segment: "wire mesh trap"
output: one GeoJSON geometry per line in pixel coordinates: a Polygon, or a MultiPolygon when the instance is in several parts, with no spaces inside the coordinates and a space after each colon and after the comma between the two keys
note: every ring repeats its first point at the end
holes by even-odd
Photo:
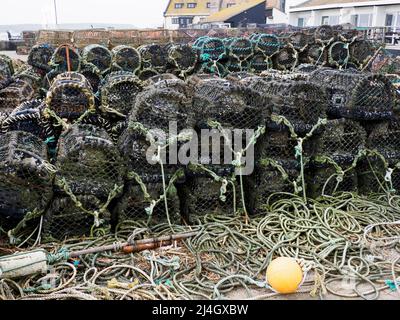
{"type": "Polygon", "coordinates": [[[45,72],[49,72],[51,70],[51,66],[49,64],[52,57],[54,53],[54,49],[51,45],[47,44],[41,44],[33,46],[29,53],[28,58],[28,64],[45,72]]]}
{"type": "Polygon", "coordinates": [[[54,131],[52,126],[50,122],[44,117],[42,113],[43,107],[43,102],[40,100],[31,100],[23,103],[11,112],[11,114],[2,122],[1,127],[1,132],[4,133],[12,131],[22,131],[30,133],[40,138],[41,140],[50,142],[51,139],[54,138],[54,131]]]}
{"type": "Polygon", "coordinates": [[[372,57],[374,55],[375,51],[371,43],[371,42],[364,40],[356,40],[351,43],[349,47],[351,60],[355,65],[359,67],[363,67],[372,57]]]}
{"type": "Polygon", "coordinates": [[[93,71],[91,68],[87,68],[83,67],[80,71],[80,75],[81,74],[87,79],[91,86],[93,93],[95,93],[97,97],[97,95],[99,88],[103,80],[104,79],[102,75],[98,73],[93,71]]]}
{"type": "Polygon", "coordinates": [[[50,60],[50,66],[55,70],[59,72],[66,72],[79,71],[81,63],[81,58],[77,50],[71,46],[67,45],[63,45],[56,48],[50,60]]]}
{"type": "MultiPolygon", "coordinates": [[[[261,82],[257,85],[264,87],[263,95],[264,93],[272,103],[272,114],[285,117],[291,124],[297,133],[306,133],[310,131],[313,126],[317,124],[318,120],[326,118],[327,102],[326,96],[324,92],[318,85],[302,80],[277,79],[267,82],[264,86],[261,82]]],[[[269,121],[268,125],[271,129],[280,130],[287,127],[269,121]]]]}
{"type": "Polygon", "coordinates": [[[153,129],[160,129],[169,132],[170,122],[175,122],[177,127],[177,132],[191,127],[190,123],[192,120],[190,114],[188,113],[190,100],[183,94],[169,88],[153,88],[140,93],[137,97],[135,105],[131,112],[129,120],[132,122],[140,123],[146,130],[153,129]]]}
{"type": "Polygon", "coordinates": [[[101,206],[101,201],[94,196],[90,195],[85,195],[83,196],[77,196],[76,199],[82,206],[81,208],[78,207],[76,202],[69,197],[64,197],[58,196],[54,198],[49,208],[44,216],[43,223],[43,238],[48,241],[55,240],[61,241],[70,238],[88,236],[102,235],[110,230],[110,225],[111,215],[108,210],[103,210],[99,218],[100,223],[97,227],[94,215],[90,214],[90,212],[98,211],[101,206]]]}
{"type": "Polygon", "coordinates": [[[102,75],[106,73],[110,70],[112,61],[112,55],[110,51],[105,47],[100,45],[94,44],[86,46],[83,50],[81,54],[81,62],[83,68],[90,69],[94,72],[102,75]]]}
{"type": "Polygon", "coordinates": [[[349,60],[350,55],[349,52],[349,44],[344,42],[335,42],[329,47],[328,54],[329,64],[332,66],[337,67],[341,67],[346,66],[349,60]]]}
{"type": "Polygon", "coordinates": [[[63,180],[63,183],[56,189],[67,194],[80,195],[93,195],[101,200],[106,199],[114,192],[115,186],[119,186],[123,185],[124,170],[124,164],[117,148],[113,143],[111,138],[103,128],[88,124],[74,124],[66,131],[61,135],[58,142],[56,168],[57,166],[57,180],[63,180]]]}
{"type": "Polygon", "coordinates": [[[226,56],[226,49],[222,39],[211,37],[207,37],[201,40],[201,42],[197,43],[198,52],[199,52],[200,61],[205,62],[213,61],[215,62],[225,58],[226,56]]]}
{"type": "MultiPolygon", "coordinates": [[[[136,221],[141,219],[157,221],[163,221],[166,216],[165,200],[158,201],[155,205],[153,202],[159,200],[164,194],[163,184],[160,176],[159,179],[144,181],[146,190],[146,195],[141,186],[134,181],[128,182],[122,197],[118,199],[118,202],[113,213],[113,219],[119,223],[123,223],[127,221],[136,221]]],[[[168,212],[172,221],[177,221],[179,224],[180,212],[180,207],[179,198],[175,187],[173,190],[167,193],[167,200],[168,212]]],[[[169,183],[168,178],[165,183],[169,183]]]]}
{"type": "Polygon", "coordinates": [[[302,51],[306,49],[311,40],[311,36],[308,33],[299,31],[301,32],[293,32],[293,33],[289,35],[288,40],[287,42],[291,44],[296,50],[301,52],[302,51]]]}
{"type": "Polygon", "coordinates": [[[280,49],[278,53],[276,53],[272,59],[274,67],[279,70],[294,70],[295,67],[298,63],[298,53],[291,44],[287,44],[287,45],[280,49]]]}
{"type": "Polygon", "coordinates": [[[242,129],[256,129],[259,125],[263,125],[266,118],[270,111],[267,106],[265,98],[256,91],[246,87],[234,84],[226,80],[220,79],[206,79],[199,82],[196,86],[192,104],[192,112],[196,117],[197,124],[201,126],[209,126],[208,121],[216,121],[225,129],[231,128],[242,129]]]}
{"type": "Polygon", "coordinates": [[[165,74],[157,75],[148,79],[145,83],[145,90],[154,88],[163,89],[171,89],[178,92],[183,94],[188,95],[188,87],[185,81],[182,80],[178,78],[172,74],[167,73],[165,74]]]}
{"type": "Polygon", "coordinates": [[[103,111],[118,117],[125,118],[135,105],[136,98],[138,94],[143,89],[142,81],[131,72],[121,71],[110,73],[104,80],[100,88],[101,100],[101,108],[103,111]]]}
{"type": "Polygon", "coordinates": [[[40,212],[46,208],[50,201],[52,196],[52,189],[53,175],[48,163],[47,148],[46,144],[38,137],[30,133],[22,131],[14,131],[1,134],[0,145],[0,214],[2,227],[6,227],[11,228],[28,214],[36,211],[40,212]]]}
{"type": "Polygon", "coordinates": [[[165,47],[161,45],[157,44],[150,44],[148,45],[143,45],[138,48],[138,50],[142,59],[142,69],[146,69],[153,70],[158,73],[162,73],[166,71],[166,68],[168,60],[168,53],[165,47]]]}
{"type": "Polygon", "coordinates": [[[183,44],[172,44],[168,49],[168,62],[173,66],[173,70],[181,77],[185,77],[192,72],[193,72],[196,67],[198,61],[198,57],[195,50],[189,45],[183,44]]]}
{"type": "Polygon", "coordinates": [[[112,71],[124,71],[131,72],[136,74],[141,67],[142,62],[141,60],[141,56],[138,50],[130,46],[123,45],[119,45],[112,49],[112,71]]]}
{"type": "Polygon", "coordinates": [[[250,39],[254,46],[254,52],[263,54],[263,55],[267,57],[271,57],[278,52],[281,46],[280,40],[279,39],[276,35],[272,34],[253,34],[250,38],[250,39]]]}
{"type": "Polygon", "coordinates": [[[310,80],[317,85],[324,87],[327,93],[329,102],[328,112],[331,117],[346,117],[361,120],[380,120],[390,118],[393,112],[393,89],[390,82],[385,76],[376,74],[364,73],[348,70],[336,70],[327,68],[323,68],[310,73],[310,80]]]}
{"type": "Polygon", "coordinates": [[[304,52],[299,55],[299,58],[302,63],[309,63],[317,65],[321,65],[323,66],[327,64],[328,62],[328,50],[324,44],[320,43],[311,43],[306,49],[304,52]]]}
{"type": "Polygon", "coordinates": [[[8,57],[8,56],[0,54],[0,89],[1,87],[1,83],[5,83],[7,79],[11,78],[14,73],[14,70],[11,58],[8,57]]]}
{"type": "Polygon", "coordinates": [[[12,82],[6,87],[0,90],[0,112],[6,112],[4,113],[10,112],[19,105],[23,102],[35,98],[35,92],[32,86],[29,82],[18,79],[16,79],[12,82]]]}
{"type": "Polygon", "coordinates": [[[270,58],[265,56],[262,54],[255,54],[250,58],[249,65],[249,71],[255,73],[255,74],[259,74],[264,71],[272,68],[272,62],[270,58]]]}
{"type": "Polygon", "coordinates": [[[90,83],[83,75],[75,72],[67,72],[59,75],[55,78],[47,94],[45,102],[48,109],[53,112],[58,117],[62,119],[74,120],[85,114],[86,112],[95,110],[95,106],[94,97],[90,83]]]}
{"type": "Polygon", "coordinates": [[[335,38],[335,33],[333,28],[329,25],[321,25],[315,30],[314,37],[317,42],[324,43],[328,43],[334,40],[335,38]]]}

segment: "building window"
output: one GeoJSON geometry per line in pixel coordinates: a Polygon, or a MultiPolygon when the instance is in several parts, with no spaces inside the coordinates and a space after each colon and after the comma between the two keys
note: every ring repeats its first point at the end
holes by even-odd
{"type": "Polygon", "coordinates": [[[196,8],[197,4],[195,3],[187,3],[187,8],[196,8]]]}
{"type": "Polygon", "coordinates": [[[179,19],[177,18],[172,18],[172,24],[179,24],[179,19]]]}
{"type": "Polygon", "coordinates": [[[175,9],[179,9],[183,8],[184,4],[185,3],[175,3],[175,7],[174,5],[175,9]]]}
{"type": "Polygon", "coordinates": [[[392,27],[394,24],[394,15],[392,14],[386,14],[385,25],[387,27],[392,27]]]}
{"type": "Polygon", "coordinates": [[[355,15],[351,15],[351,24],[355,26],[358,26],[358,16],[357,14],[355,15]]]}
{"type": "Polygon", "coordinates": [[[330,24],[329,23],[329,16],[322,16],[321,24],[324,25],[330,24]]]}
{"type": "Polygon", "coordinates": [[[304,18],[298,18],[297,25],[299,27],[304,27],[304,18]]]}
{"type": "Polygon", "coordinates": [[[280,0],[280,11],[285,12],[286,2],[285,0],[280,0]]]}
{"type": "Polygon", "coordinates": [[[207,2],[206,6],[207,8],[211,8],[211,2],[207,2]]]}
{"type": "Polygon", "coordinates": [[[236,5],[236,3],[228,3],[227,6],[227,8],[231,7],[236,5]]]}
{"type": "Polygon", "coordinates": [[[359,17],[358,25],[356,26],[363,27],[370,27],[372,24],[372,14],[360,14],[359,17]]]}
{"type": "Polygon", "coordinates": [[[338,25],[339,23],[339,16],[322,16],[321,23],[321,25],[338,25]]]}

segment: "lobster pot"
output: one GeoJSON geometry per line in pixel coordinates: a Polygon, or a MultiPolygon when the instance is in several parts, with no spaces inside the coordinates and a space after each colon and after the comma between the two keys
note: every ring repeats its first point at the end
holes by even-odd
{"type": "Polygon", "coordinates": [[[153,77],[160,75],[161,74],[152,69],[144,69],[139,72],[138,71],[138,76],[141,81],[145,81],[153,77]]]}
{"type": "Polygon", "coordinates": [[[36,210],[40,211],[45,209],[51,200],[53,175],[49,169],[47,159],[47,146],[41,139],[31,133],[20,131],[12,131],[1,135],[0,144],[0,213],[2,228],[11,227],[19,221],[29,212],[36,210]]]}
{"type": "Polygon", "coordinates": [[[333,160],[340,165],[343,164],[351,164],[360,151],[364,150],[366,145],[366,138],[367,134],[362,126],[356,122],[348,119],[337,119],[335,120],[329,120],[324,127],[324,131],[318,136],[317,140],[316,155],[319,156],[326,156],[333,160]]]}
{"type": "Polygon", "coordinates": [[[309,44],[306,49],[306,50],[299,54],[299,59],[300,63],[310,63],[316,65],[320,65],[324,66],[328,61],[328,51],[322,43],[316,42],[309,44]]]}
{"type": "Polygon", "coordinates": [[[99,74],[104,74],[109,71],[111,66],[112,60],[112,55],[110,51],[106,47],[96,44],[92,44],[85,47],[82,52],[82,58],[81,62],[83,67],[91,70],[99,74]]]}
{"type": "Polygon", "coordinates": [[[367,40],[363,40],[359,39],[361,40],[356,40],[351,43],[349,47],[350,53],[350,59],[355,65],[359,67],[363,67],[373,56],[375,51],[371,42],[367,40]]]}
{"type": "MultiPolygon", "coordinates": [[[[149,180],[144,180],[147,193],[147,198],[140,185],[133,181],[128,183],[122,196],[118,201],[114,211],[114,219],[119,223],[123,223],[130,220],[147,219],[150,214],[149,210],[152,201],[157,201],[164,193],[163,185],[161,176],[153,177],[149,180]]],[[[179,198],[175,187],[167,193],[167,202],[168,210],[171,220],[180,220],[176,219],[180,216],[180,207],[179,198]]],[[[165,221],[166,216],[165,201],[161,200],[153,208],[151,214],[153,220],[158,221],[165,221]]],[[[166,182],[168,186],[168,177],[166,177],[166,182]]]]}
{"type": "Polygon", "coordinates": [[[259,125],[263,125],[266,117],[269,113],[268,105],[265,98],[260,94],[254,90],[242,86],[236,85],[226,80],[220,79],[218,80],[210,79],[201,81],[196,87],[192,105],[192,111],[197,117],[197,125],[207,125],[207,120],[217,121],[223,128],[250,129],[256,129],[259,125]]]}
{"type": "MultiPolygon", "coordinates": [[[[11,78],[14,72],[14,67],[13,69],[12,61],[8,56],[4,55],[0,55],[0,84],[10,78],[11,78]]],[[[1,89],[1,85],[0,87],[1,89]]]]}
{"type": "Polygon", "coordinates": [[[135,74],[141,67],[141,56],[138,50],[130,46],[123,45],[119,45],[112,49],[112,71],[123,71],[130,72],[135,74]]]}
{"type": "Polygon", "coordinates": [[[152,77],[146,81],[146,89],[155,89],[153,88],[162,89],[170,89],[186,95],[188,94],[188,86],[185,81],[182,80],[171,74],[166,73],[166,74],[159,75],[152,77]]]}
{"type": "Polygon", "coordinates": [[[253,174],[244,178],[246,189],[246,209],[252,214],[262,211],[262,207],[268,203],[272,203],[286,197],[281,193],[294,193],[294,183],[300,174],[299,166],[296,161],[282,159],[277,161],[282,167],[287,175],[285,178],[282,173],[276,168],[270,165],[259,163],[256,167],[253,174]]]}
{"type": "Polygon", "coordinates": [[[296,66],[298,63],[298,53],[294,48],[292,45],[288,44],[277,52],[272,59],[274,67],[279,70],[293,70],[296,66]]]}
{"type": "Polygon", "coordinates": [[[342,42],[338,41],[340,42],[335,42],[331,44],[328,50],[328,54],[329,64],[334,67],[344,67],[348,63],[350,55],[349,54],[349,44],[347,43],[342,42]]]}
{"type": "Polygon", "coordinates": [[[314,35],[316,42],[324,43],[329,43],[335,39],[335,32],[331,25],[321,25],[315,30],[314,35]]]}
{"type": "Polygon", "coordinates": [[[226,65],[227,70],[232,73],[235,72],[240,72],[244,71],[249,70],[249,63],[247,60],[241,61],[233,57],[230,57],[227,62],[226,65]]]}
{"type": "Polygon", "coordinates": [[[90,195],[91,196],[84,195],[86,196],[77,196],[77,201],[81,203],[84,210],[78,207],[76,203],[69,197],[58,196],[54,198],[49,208],[45,214],[43,222],[43,237],[48,240],[54,240],[61,241],[68,238],[72,238],[95,235],[97,229],[100,229],[108,231],[110,228],[110,223],[111,215],[108,210],[102,211],[99,217],[100,223],[98,227],[95,224],[95,217],[88,212],[98,211],[101,206],[101,201],[94,196],[90,195]]]}
{"type": "Polygon", "coordinates": [[[4,112],[8,113],[12,111],[23,102],[29,100],[33,99],[35,95],[35,92],[33,88],[30,83],[25,81],[16,79],[11,84],[0,91],[0,112],[4,112]]]}
{"type": "Polygon", "coordinates": [[[101,83],[103,79],[103,76],[100,74],[92,70],[94,69],[91,68],[83,67],[80,72],[88,81],[90,83],[93,93],[97,94],[98,91],[101,83]]]}
{"type": "Polygon", "coordinates": [[[379,123],[375,124],[368,138],[368,143],[367,145],[369,149],[378,151],[387,161],[395,162],[396,160],[400,159],[400,122],[397,118],[392,120],[379,123]]]}
{"type": "Polygon", "coordinates": [[[133,108],[135,104],[137,95],[142,89],[141,81],[133,73],[121,71],[122,72],[114,72],[110,74],[104,79],[104,83],[102,84],[100,90],[102,107],[103,111],[119,117],[126,117],[133,108]]]}
{"type": "Polygon", "coordinates": [[[33,46],[29,53],[28,58],[28,64],[43,71],[47,73],[51,70],[49,63],[54,53],[54,48],[49,44],[40,44],[33,46]]]}
{"type": "MultiPolygon", "coordinates": [[[[272,103],[272,113],[284,117],[290,122],[294,129],[299,134],[308,133],[317,122],[319,118],[326,118],[327,102],[325,92],[317,85],[304,80],[295,81],[297,80],[281,79],[283,80],[276,79],[268,82],[266,86],[264,85],[264,93],[272,103]]],[[[286,126],[282,124],[278,125],[270,120],[269,127],[276,130],[286,129],[286,126]]]]}
{"type": "Polygon", "coordinates": [[[124,165],[118,150],[105,130],[95,126],[87,124],[74,124],[65,132],[59,137],[57,152],[57,179],[65,179],[68,189],[75,195],[93,195],[101,199],[106,199],[113,191],[115,185],[119,186],[123,185],[124,165]]]}
{"type": "Polygon", "coordinates": [[[132,122],[140,123],[145,129],[160,129],[167,133],[169,132],[170,125],[176,126],[177,130],[176,135],[182,130],[192,127],[191,126],[192,117],[188,111],[189,101],[185,95],[169,88],[156,88],[152,89],[148,89],[137,96],[136,104],[132,110],[129,120],[132,122]]]}
{"type": "MultiPolygon", "coordinates": [[[[223,215],[233,215],[240,205],[240,188],[237,182],[229,182],[226,186],[226,191],[221,198],[221,192],[222,182],[215,181],[214,178],[204,171],[198,170],[189,170],[186,171],[185,183],[180,195],[181,215],[188,220],[194,216],[200,216],[211,213],[215,213],[223,215]]],[[[229,168],[221,169],[214,169],[214,173],[223,178],[228,178],[232,177],[232,173],[229,168]]]]}
{"type": "Polygon", "coordinates": [[[22,131],[30,133],[38,137],[42,140],[45,141],[54,137],[53,127],[49,121],[43,116],[42,112],[43,102],[40,100],[31,100],[23,103],[19,106],[7,117],[2,124],[1,129],[1,133],[6,133],[12,131],[22,131]]]}
{"type": "Polygon", "coordinates": [[[70,120],[74,120],[78,118],[88,111],[92,111],[95,110],[94,96],[89,81],[81,74],[73,72],[67,72],[57,76],[52,83],[46,97],[46,106],[55,113],[58,117],[70,120]]]}
{"type": "MultiPolygon", "coordinates": [[[[334,166],[330,164],[313,162],[309,169],[305,172],[305,177],[307,188],[307,195],[312,198],[316,198],[323,195],[332,195],[337,192],[358,192],[358,178],[357,171],[354,169],[347,171],[342,178],[338,182],[337,178],[338,176],[334,166]]],[[[346,170],[351,163],[347,163],[346,165],[341,165],[342,170],[346,170]]]]}
{"type": "Polygon", "coordinates": [[[171,45],[168,51],[168,60],[169,64],[173,66],[173,70],[179,75],[183,77],[191,73],[195,69],[198,59],[196,52],[190,45],[184,44],[177,44],[175,45],[171,45]]]}
{"type": "Polygon", "coordinates": [[[81,58],[77,50],[71,46],[67,45],[60,45],[54,52],[50,60],[49,64],[51,67],[59,72],[66,72],[79,71],[81,64],[81,58]]]}
{"type": "Polygon", "coordinates": [[[272,34],[254,34],[250,39],[253,44],[255,53],[260,53],[267,57],[271,57],[279,51],[281,44],[278,37],[276,35],[272,34]]]}
{"type": "Polygon", "coordinates": [[[144,45],[138,48],[140,54],[142,59],[142,69],[148,69],[153,70],[158,73],[162,73],[166,71],[166,67],[168,62],[168,54],[165,47],[161,45],[157,44],[147,44],[149,45],[144,45]]]}
{"type": "Polygon", "coordinates": [[[383,120],[391,117],[393,112],[393,94],[391,82],[385,76],[376,74],[364,73],[360,73],[355,71],[345,70],[341,71],[325,68],[314,71],[310,75],[310,81],[321,87],[325,88],[329,101],[328,114],[333,117],[342,117],[360,120],[383,120]]]}
{"type": "Polygon", "coordinates": [[[253,54],[253,45],[252,43],[249,39],[242,37],[238,38],[234,38],[232,39],[227,47],[227,51],[228,51],[230,57],[239,62],[240,65],[242,65],[244,61],[248,60],[253,54]]]}
{"type": "Polygon", "coordinates": [[[259,54],[255,54],[250,58],[249,63],[249,68],[251,72],[258,74],[271,68],[272,68],[272,62],[270,58],[263,55],[264,54],[257,53],[259,54]]]}
{"type": "Polygon", "coordinates": [[[205,37],[207,38],[202,39],[202,41],[197,44],[200,60],[201,62],[216,61],[220,60],[225,58],[226,54],[226,49],[223,40],[219,38],[209,37],[205,37]]]}
{"type": "Polygon", "coordinates": [[[304,32],[295,32],[290,35],[289,34],[288,43],[289,43],[299,52],[301,52],[305,50],[310,42],[311,42],[311,36],[308,34],[304,32]]]}
{"type": "Polygon", "coordinates": [[[200,67],[200,73],[203,73],[215,75],[219,77],[225,77],[228,72],[228,71],[225,65],[217,61],[210,60],[212,61],[203,62],[200,67]]]}

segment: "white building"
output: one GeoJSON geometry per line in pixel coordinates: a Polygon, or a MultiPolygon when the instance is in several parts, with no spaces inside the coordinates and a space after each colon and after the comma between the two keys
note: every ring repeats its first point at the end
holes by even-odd
{"type": "Polygon", "coordinates": [[[302,27],[317,26],[325,24],[334,25],[349,23],[357,27],[389,27],[393,32],[400,31],[400,0],[379,0],[375,1],[355,0],[310,0],[297,5],[289,7],[289,24],[302,27]]]}

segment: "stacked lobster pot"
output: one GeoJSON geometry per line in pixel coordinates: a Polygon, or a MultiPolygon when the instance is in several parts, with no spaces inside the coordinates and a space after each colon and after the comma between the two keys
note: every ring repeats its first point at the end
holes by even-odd
{"type": "Polygon", "coordinates": [[[272,57],[279,52],[281,45],[280,41],[276,35],[270,34],[254,34],[248,39],[252,42],[254,49],[254,54],[250,61],[250,69],[257,73],[257,74],[269,69],[272,67],[272,57]]]}
{"type": "Polygon", "coordinates": [[[197,163],[192,163],[186,172],[185,197],[181,199],[184,210],[184,215],[189,216],[195,214],[204,214],[208,212],[217,212],[221,214],[231,214],[238,210],[246,200],[247,192],[242,193],[241,189],[248,190],[247,181],[244,177],[252,173],[255,154],[255,145],[257,138],[256,134],[264,123],[267,112],[265,99],[257,92],[240,84],[210,77],[190,81],[195,84],[192,108],[193,112],[196,116],[196,123],[195,130],[199,138],[197,163]],[[238,159],[237,154],[243,155],[238,159]],[[248,145],[249,149],[245,150],[248,145]]]}
{"type": "Polygon", "coordinates": [[[200,67],[199,73],[205,73],[214,74],[222,77],[226,75],[227,71],[223,61],[226,57],[226,50],[225,45],[222,39],[218,38],[204,36],[197,39],[193,46],[197,53],[199,57],[200,67]]]}
{"type": "Polygon", "coordinates": [[[138,48],[141,57],[142,67],[138,77],[142,80],[146,80],[151,77],[158,74],[166,72],[166,69],[168,61],[168,55],[166,47],[162,45],[158,44],[146,44],[148,45],[143,45],[138,48]]]}
{"type": "Polygon", "coordinates": [[[100,109],[112,123],[113,129],[113,135],[117,139],[122,133],[127,124],[127,119],[129,114],[134,107],[137,95],[143,90],[143,83],[138,77],[131,72],[125,71],[116,71],[107,75],[103,81],[99,89],[101,105],[100,104],[100,109]]]}
{"type": "Polygon", "coordinates": [[[189,101],[187,96],[171,87],[157,86],[156,81],[137,96],[135,105],[130,113],[127,126],[118,141],[119,150],[127,163],[128,171],[128,179],[125,184],[124,192],[115,209],[114,216],[120,222],[139,218],[156,219],[168,217],[172,219],[180,218],[180,208],[179,197],[184,179],[184,172],[178,163],[178,159],[174,156],[180,144],[185,142],[188,138],[181,134],[181,130],[191,127],[191,117],[188,111],[189,101]]]}
{"type": "Polygon", "coordinates": [[[27,81],[21,80],[22,79],[13,78],[10,84],[4,88],[0,90],[0,112],[4,113],[8,113],[12,112],[15,108],[23,102],[30,100],[35,98],[35,91],[31,84],[27,81]]]}
{"type": "Polygon", "coordinates": [[[236,38],[228,39],[226,44],[228,56],[227,68],[229,72],[235,72],[250,71],[250,59],[253,55],[253,45],[249,38],[240,37],[242,38],[236,38]]]}
{"type": "Polygon", "coordinates": [[[360,192],[364,194],[379,192],[400,191],[400,174],[399,170],[400,166],[400,123],[397,117],[387,121],[383,121],[372,126],[373,128],[368,138],[367,148],[373,152],[359,165],[358,170],[359,178],[361,186],[360,192]]]}
{"type": "Polygon", "coordinates": [[[32,124],[31,128],[13,127],[13,123],[7,123],[8,128],[0,136],[0,217],[1,225],[4,230],[25,226],[28,221],[39,217],[49,205],[52,197],[52,187],[54,172],[49,163],[46,143],[40,137],[35,135],[37,128],[32,124]]]}
{"type": "Polygon", "coordinates": [[[79,72],[81,67],[81,57],[76,48],[69,45],[63,45],[56,48],[48,64],[52,68],[45,76],[43,80],[43,87],[48,90],[52,84],[54,79],[59,75],[66,72],[79,72]]]}
{"type": "Polygon", "coordinates": [[[142,62],[141,61],[141,56],[137,49],[130,46],[123,45],[119,45],[112,49],[112,62],[111,71],[123,71],[130,72],[136,74],[140,70],[142,62]]]}
{"type": "Polygon", "coordinates": [[[6,87],[11,81],[12,76],[14,72],[14,70],[13,65],[11,60],[8,56],[4,55],[0,55],[0,90],[6,87]]]}
{"type": "Polygon", "coordinates": [[[105,129],[90,124],[76,123],[69,126],[61,135],[58,140],[56,159],[55,163],[57,170],[55,181],[55,196],[45,216],[44,223],[44,234],[49,237],[60,239],[67,237],[91,236],[96,231],[109,229],[111,216],[108,209],[111,201],[121,193],[123,188],[124,164],[117,148],[105,129]]]}
{"type": "Polygon", "coordinates": [[[192,73],[195,69],[198,61],[198,57],[195,50],[190,45],[186,44],[171,44],[167,46],[168,60],[169,65],[167,71],[171,73],[181,77],[181,78],[185,78],[192,73]]]}
{"type": "Polygon", "coordinates": [[[104,75],[105,75],[110,71],[112,62],[112,55],[110,51],[105,47],[100,45],[92,44],[84,48],[81,54],[81,68],[80,73],[90,82],[93,92],[97,92],[104,75]]]}
{"type": "Polygon", "coordinates": [[[306,176],[307,180],[307,195],[314,198],[323,195],[333,195],[333,193],[342,191],[353,192],[358,192],[358,180],[356,166],[358,159],[361,155],[360,152],[365,149],[366,141],[366,133],[363,127],[355,121],[349,119],[341,118],[342,119],[329,120],[324,127],[324,131],[318,136],[316,146],[315,155],[312,160],[312,165],[306,176]]]}
{"type": "Polygon", "coordinates": [[[271,107],[271,117],[266,120],[267,132],[258,146],[259,160],[256,167],[254,190],[253,208],[260,209],[260,205],[279,199],[282,195],[277,195],[268,200],[271,195],[276,192],[284,192],[299,193],[304,186],[302,173],[309,168],[309,161],[315,149],[315,136],[321,132],[320,119],[325,119],[327,104],[324,93],[319,87],[307,81],[290,79],[281,75],[269,79],[255,79],[250,86],[255,90],[262,93],[269,100],[271,107]],[[305,138],[301,145],[299,138],[305,138]],[[306,138],[309,133],[313,135],[306,138]]]}

